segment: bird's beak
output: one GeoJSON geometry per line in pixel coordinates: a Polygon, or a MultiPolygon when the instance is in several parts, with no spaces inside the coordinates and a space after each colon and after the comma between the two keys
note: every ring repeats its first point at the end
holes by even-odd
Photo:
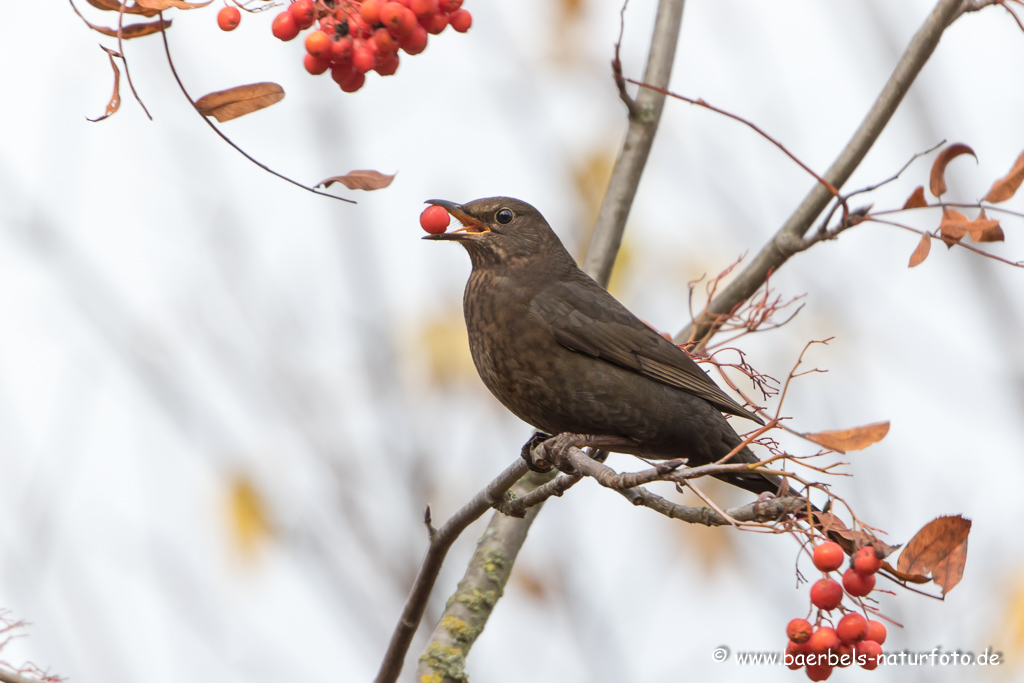
{"type": "Polygon", "coordinates": [[[421,239],[434,240],[466,240],[472,235],[490,232],[488,227],[476,219],[463,212],[461,205],[446,200],[427,199],[425,203],[442,207],[454,218],[462,224],[462,228],[449,232],[426,235],[421,239]]]}

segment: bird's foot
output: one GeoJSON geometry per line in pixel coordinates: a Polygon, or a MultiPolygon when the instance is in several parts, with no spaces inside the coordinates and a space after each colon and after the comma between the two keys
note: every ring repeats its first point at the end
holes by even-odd
{"type": "Polygon", "coordinates": [[[523,446],[521,450],[521,457],[524,459],[530,470],[540,473],[546,473],[551,471],[552,466],[544,457],[543,453],[540,454],[534,453],[538,446],[551,439],[552,435],[542,432],[536,432],[523,446]]]}
{"type": "Polygon", "coordinates": [[[599,461],[603,461],[607,454],[603,449],[635,445],[632,440],[621,437],[567,433],[561,433],[538,444],[533,449],[534,463],[539,465],[538,460],[546,464],[549,471],[552,466],[567,474],[575,474],[576,470],[571,463],[569,453],[572,448],[581,449],[589,447],[595,449],[589,457],[602,456],[599,461]]]}

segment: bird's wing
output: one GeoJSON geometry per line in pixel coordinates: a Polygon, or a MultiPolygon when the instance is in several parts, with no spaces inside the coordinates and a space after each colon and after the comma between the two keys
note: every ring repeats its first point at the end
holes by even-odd
{"type": "Polygon", "coordinates": [[[628,311],[622,304],[592,281],[576,282],[561,281],[545,288],[531,301],[531,311],[547,323],[557,341],[567,348],[620,366],[705,399],[722,411],[763,423],[761,419],[746,410],[721,390],[714,382],[687,354],[628,311]]]}

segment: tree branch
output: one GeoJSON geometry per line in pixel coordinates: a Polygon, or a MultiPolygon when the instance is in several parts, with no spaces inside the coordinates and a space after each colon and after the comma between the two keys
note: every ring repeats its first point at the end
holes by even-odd
{"type": "MultiPolygon", "coordinates": [[[[921,69],[933,53],[943,33],[964,5],[963,0],[939,0],[904,52],[878,97],[855,133],[823,177],[835,187],[840,188],[849,178],[875,142],[905,96],[921,69]]],[[[675,336],[676,343],[706,339],[714,333],[716,320],[725,315],[756,292],[771,272],[778,269],[794,254],[807,248],[803,237],[831,200],[833,196],[821,183],[817,182],[787,221],[736,278],[715,297],[696,324],[691,323],[675,336]]]]}
{"type": "MultiPolygon", "coordinates": [[[[626,223],[659,123],[665,99],[664,94],[648,89],[641,89],[634,101],[636,106],[630,109],[629,125],[621,152],[615,166],[594,227],[582,268],[606,287],[621,242],[626,223]]],[[[669,83],[681,25],[684,0],[660,0],[658,7],[652,41],[644,76],[644,82],[665,89],[669,83]]]]}
{"type": "Polygon", "coordinates": [[[500,501],[505,492],[529,471],[524,460],[518,459],[456,513],[439,529],[433,529],[430,522],[430,512],[428,506],[425,519],[429,532],[430,542],[425,556],[376,678],[376,683],[392,683],[398,679],[407,652],[428,603],[430,595],[446,555],[452,544],[465,529],[491,507],[500,501]]]}

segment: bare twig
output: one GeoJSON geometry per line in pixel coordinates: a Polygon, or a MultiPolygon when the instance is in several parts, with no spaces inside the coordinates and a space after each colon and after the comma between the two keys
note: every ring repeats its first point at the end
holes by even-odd
{"type": "MultiPolygon", "coordinates": [[[[961,241],[953,242],[953,246],[958,246],[978,254],[987,258],[1002,262],[1015,267],[1024,267],[1024,261],[1013,261],[972,246],[961,241]]],[[[898,222],[874,218],[870,218],[871,222],[893,226],[922,235],[927,234],[938,240],[942,238],[935,237],[930,232],[922,230],[898,222]]]]}
{"type": "Polygon", "coordinates": [[[432,590],[448,550],[465,528],[498,502],[508,489],[529,471],[524,460],[518,459],[449,519],[443,526],[436,530],[431,530],[429,546],[395,630],[375,681],[379,683],[393,683],[400,673],[407,651],[425,610],[432,590]]]}
{"type": "MultiPolygon", "coordinates": [[[[267,166],[250,155],[234,142],[199,110],[195,102],[188,92],[177,72],[170,51],[164,23],[161,23],[161,32],[167,60],[173,76],[183,94],[202,119],[216,134],[237,151],[254,164],[273,175],[289,183],[314,194],[339,200],[348,203],[356,204],[354,200],[349,199],[318,190],[314,187],[307,186],[267,166]]],[[[163,21],[162,11],[159,15],[161,22],[163,21]]]]}
{"type": "MultiPolygon", "coordinates": [[[[940,0],[913,37],[881,92],[858,129],[823,177],[836,188],[841,188],[869,151],[907,93],[921,69],[934,51],[943,33],[962,6],[964,0],[940,0]]],[[[822,183],[817,182],[791,216],[736,278],[719,293],[708,307],[706,314],[694,324],[688,325],[674,337],[677,344],[692,339],[701,340],[713,334],[715,317],[727,313],[756,292],[770,272],[779,268],[793,255],[805,248],[804,235],[828,204],[833,195],[822,183]]]]}
{"type": "Polygon", "coordinates": [[[523,518],[527,510],[538,505],[553,496],[559,497],[582,479],[581,473],[571,475],[561,475],[524,495],[510,500],[506,499],[494,505],[495,509],[507,516],[519,518],[523,518]]]}
{"type": "MultiPolygon", "coordinates": [[[[588,246],[583,268],[603,285],[607,285],[629,213],[659,124],[665,96],[653,90],[640,90],[635,101],[639,114],[630,116],[628,128],[621,152],[612,173],[588,246]]],[[[658,87],[668,87],[681,25],[684,0],[659,0],[653,35],[644,76],[645,82],[658,87]]]]}
{"type": "Polygon", "coordinates": [[[625,0],[620,11],[620,30],[619,35],[614,47],[614,56],[612,62],[612,68],[613,76],[620,98],[627,107],[629,119],[639,118],[641,110],[637,104],[635,99],[630,96],[626,89],[626,82],[623,76],[620,55],[620,48],[624,32],[625,18],[625,12],[628,5],[628,0],[625,0]]]}

